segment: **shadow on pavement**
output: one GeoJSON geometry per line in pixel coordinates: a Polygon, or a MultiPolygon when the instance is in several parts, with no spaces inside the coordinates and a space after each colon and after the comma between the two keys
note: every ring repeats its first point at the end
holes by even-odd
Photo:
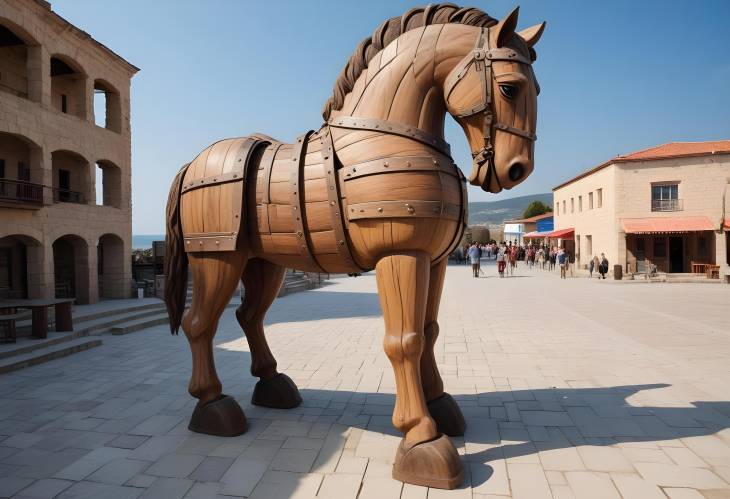
{"type": "MultiPolygon", "coordinates": [[[[454,395],[467,421],[466,435],[452,439],[457,446],[464,446],[466,451],[462,460],[468,475],[462,488],[475,487],[491,479],[495,470],[488,463],[501,459],[522,457],[553,450],[591,446],[606,446],[630,442],[650,442],[711,435],[730,427],[730,402],[693,402],[690,407],[634,406],[626,399],[642,391],[667,388],[670,384],[648,384],[595,388],[555,388],[454,395]],[[490,411],[501,414],[491,418],[490,411]]],[[[304,402],[299,408],[288,410],[267,410],[266,419],[290,419],[298,414],[312,416],[303,420],[367,430],[401,437],[389,421],[396,398],[393,394],[374,393],[304,388],[301,392],[304,402]]],[[[260,412],[250,404],[250,391],[255,380],[245,374],[250,364],[249,352],[233,352],[217,349],[216,356],[229,366],[232,354],[238,357],[242,375],[251,380],[242,393],[234,394],[246,411],[260,412]]],[[[333,447],[326,444],[318,452],[315,463],[339,459],[343,445],[333,447]]],[[[292,483],[290,493],[294,493],[299,485],[292,483]]],[[[347,437],[338,435],[341,445],[347,437]]]]}

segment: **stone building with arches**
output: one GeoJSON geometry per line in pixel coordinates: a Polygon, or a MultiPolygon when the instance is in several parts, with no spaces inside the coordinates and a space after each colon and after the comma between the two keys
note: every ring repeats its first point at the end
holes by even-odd
{"type": "Polygon", "coordinates": [[[100,299],[129,297],[131,293],[131,172],[130,80],[139,69],[52,11],[49,3],[43,0],[3,0],[0,4],[0,298],[76,297],[78,303],[94,303],[100,299]]]}

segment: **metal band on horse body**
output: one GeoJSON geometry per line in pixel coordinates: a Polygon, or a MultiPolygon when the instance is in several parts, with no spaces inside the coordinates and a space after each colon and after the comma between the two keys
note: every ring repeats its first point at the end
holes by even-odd
{"type": "Polygon", "coordinates": [[[311,251],[311,246],[308,232],[305,228],[305,218],[306,214],[302,208],[304,174],[303,176],[304,157],[306,153],[306,147],[309,138],[314,132],[311,130],[306,133],[298,137],[293,149],[290,168],[291,210],[297,238],[297,245],[300,255],[306,259],[310,264],[320,272],[325,273],[324,269],[317,261],[311,251]]]}
{"type": "Polygon", "coordinates": [[[337,250],[339,255],[349,267],[363,272],[369,270],[357,264],[350,250],[350,246],[343,220],[342,205],[337,177],[337,172],[336,157],[334,145],[334,140],[330,129],[327,127],[320,133],[321,149],[322,159],[326,177],[328,204],[330,209],[331,221],[336,241],[337,250]]]}
{"type": "Polygon", "coordinates": [[[450,145],[443,139],[421,129],[417,127],[395,122],[374,118],[361,118],[349,116],[343,116],[330,119],[327,123],[332,127],[359,130],[367,130],[381,132],[387,134],[397,135],[412,139],[427,145],[445,155],[451,157],[450,145]]]}

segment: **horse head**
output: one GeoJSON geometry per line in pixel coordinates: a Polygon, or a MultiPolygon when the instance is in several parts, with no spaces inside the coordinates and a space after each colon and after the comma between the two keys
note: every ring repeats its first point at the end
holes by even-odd
{"type": "Polygon", "coordinates": [[[533,170],[538,84],[531,66],[537,56],[533,48],[542,34],[545,26],[544,22],[519,32],[515,32],[518,16],[518,7],[492,27],[472,28],[471,32],[476,33],[476,40],[472,49],[456,64],[443,81],[443,92],[447,110],[462,127],[467,137],[473,157],[472,172],[468,179],[472,185],[480,186],[485,191],[494,193],[511,188],[523,181],[533,170]]]}

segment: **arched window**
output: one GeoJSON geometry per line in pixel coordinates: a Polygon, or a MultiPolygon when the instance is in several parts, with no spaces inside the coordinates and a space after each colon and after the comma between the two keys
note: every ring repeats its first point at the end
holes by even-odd
{"type": "MultiPolygon", "coordinates": [[[[29,78],[29,67],[30,51],[37,43],[19,27],[15,26],[8,20],[0,17],[0,91],[8,92],[24,98],[29,98],[30,92],[30,81],[34,78],[29,78]]],[[[39,75],[35,75],[37,81],[39,75]]]]}
{"type": "Polygon", "coordinates": [[[94,81],[94,115],[96,125],[117,132],[121,132],[121,102],[119,92],[110,84],[102,80],[98,79],[94,81]]]}
{"type": "Polygon", "coordinates": [[[52,104],[54,108],[63,113],[73,115],[82,118],[86,117],[86,76],[80,66],[68,58],[61,56],[53,56],[51,59],[51,94],[52,104]]]}
{"type": "Polygon", "coordinates": [[[121,190],[121,171],[119,167],[110,161],[104,160],[99,160],[96,164],[96,204],[99,205],[121,208],[122,193],[121,190]]]}
{"type": "Polygon", "coordinates": [[[43,202],[42,169],[41,160],[42,152],[39,146],[25,137],[7,133],[0,133],[0,201],[7,203],[16,203],[41,207],[43,202]]]}

